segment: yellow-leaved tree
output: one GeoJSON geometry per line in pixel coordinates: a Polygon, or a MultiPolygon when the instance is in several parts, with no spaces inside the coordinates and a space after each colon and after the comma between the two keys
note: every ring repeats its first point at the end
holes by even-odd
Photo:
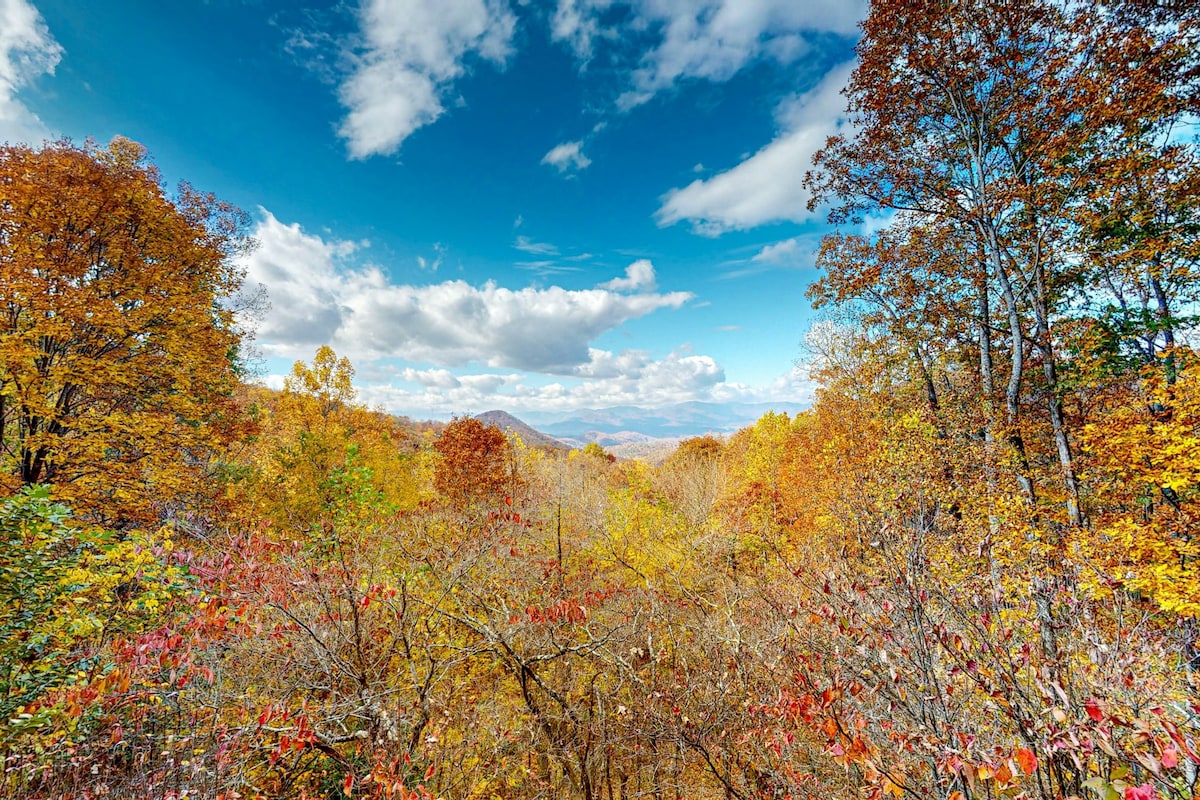
{"type": "Polygon", "coordinates": [[[169,498],[192,482],[188,472],[205,461],[205,454],[232,427],[228,422],[238,340],[229,304],[242,280],[234,258],[248,246],[243,213],[184,184],[169,197],[141,145],[119,138],[106,147],[57,142],[36,150],[19,144],[0,148],[0,407],[0,485],[11,492],[21,485],[46,484],[79,515],[122,527],[153,518],[152,498],[169,498]]]}

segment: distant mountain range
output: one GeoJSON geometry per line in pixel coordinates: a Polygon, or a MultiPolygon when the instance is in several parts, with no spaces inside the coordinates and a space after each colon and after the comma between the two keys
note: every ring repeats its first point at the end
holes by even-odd
{"type": "Polygon", "coordinates": [[[794,415],[807,407],[798,403],[752,404],[689,402],[651,409],[627,406],[576,411],[569,414],[527,412],[522,415],[525,421],[540,431],[553,437],[586,441],[598,441],[597,434],[622,435],[626,441],[632,441],[626,434],[639,434],[649,439],[676,439],[709,434],[731,433],[752,424],[769,411],[794,415]]]}
{"type": "Polygon", "coordinates": [[[481,421],[518,434],[528,445],[557,448],[581,448],[592,441],[619,455],[635,456],[640,453],[655,452],[681,439],[708,434],[730,434],[753,423],[770,411],[793,415],[805,409],[802,404],[729,404],[690,402],[653,409],[645,409],[630,406],[582,410],[566,414],[527,412],[519,419],[505,411],[495,410],[476,415],[481,421]]]}

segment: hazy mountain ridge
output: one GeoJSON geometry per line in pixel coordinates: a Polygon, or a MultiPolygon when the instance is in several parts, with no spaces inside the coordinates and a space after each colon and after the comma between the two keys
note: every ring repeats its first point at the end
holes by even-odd
{"type": "Polygon", "coordinates": [[[543,433],[520,419],[502,410],[492,410],[476,415],[476,419],[489,426],[494,426],[506,432],[511,432],[517,435],[526,445],[534,447],[544,447],[554,449],[572,449],[574,445],[543,433]]]}
{"type": "Polygon", "coordinates": [[[729,434],[754,423],[768,412],[795,414],[806,408],[799,404],[727,404],[690,402],[660,408],[646,409],[628,406],[583,410],[567,414],[526,411],[521,419],[504,410],[491,410],[475,416],[483,422],[517,434],[527,445],[560,449],[581,449],[592,443],[598,444],[617,457],[643,460],[653,463],[661,462],[683,439],[710,434],[729,434]]]}
{"type": "Polygon", "coordinates": [[[564,437],[558,439],[576,448],[581,448],[590,443],[595,443],[607,448],[632,444],[656,441],[660,438],[634,431],[619,431],[610,433],[602,431],[588,431],[578,436],[564,437]]]}
{"type": "Polygon", "coordinates": [[[631,434],[640,434],[648,439],[678,439],[714,433],[730,433],[752,424],[768,412],[773,411],[794,415],[807,407],[798,403],[760,403],[752,404],[690,402],[650,409],[627,406],[582,410],[565,414],[526,411],[522,416],[527,423],[545,434],[564,440],[594,441],[605,446],[603,435],[622,437],[612,444],[625,444],[636,440],[631,434]]]}

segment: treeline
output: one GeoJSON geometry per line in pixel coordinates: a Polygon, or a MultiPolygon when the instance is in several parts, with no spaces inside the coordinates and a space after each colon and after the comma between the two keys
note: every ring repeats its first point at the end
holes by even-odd
{"type": "Polygon", "coordinates": [[[240,213],[186,186],[169,195],[136,144],[0,148],[0,482],[0,795],[33,798],[634,798],[1175,798],[1197,796],[1200,647],[1197,500],[1200,484],[1200,368],[1195,347],[1200,171],[1192,130],[1197,114],[1197,10],[1190,4],[875,0],[848,93],[851,125],[822,151],[808,186],[847,232],[826,239],[813,299],[836,310],[809,338],[823,388],[812,410],[792,418],[772,413],[727,439],[689,439],[660,467],[611,459],[599,446],[569,453],[539,451],[469,418],[425,430],[357,404],[350,363],[323,347],[276,392],[244,383],[239,367],[237,255],[249,245],[240,213]]]}

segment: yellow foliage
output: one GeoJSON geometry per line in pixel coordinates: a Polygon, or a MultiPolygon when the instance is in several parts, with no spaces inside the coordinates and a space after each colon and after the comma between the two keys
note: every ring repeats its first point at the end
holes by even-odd
{"type": "Polygon", "coordinates": [[[231,456],[239,466],[239,478],[231,488],[233,504],[248,520],[270,520],[282,533],[301,534],[319,528],[336,498],[338,473],[350,468],[366,471],[370,485],[385,505],[396,510],[412,509],[429,490],[429,482],[420,478],[430,472],[429,456],[400,421],[357,404],[351,382],[353,370],[347,359],[339,359],[329,347],[320,348],[311,366],[297,361],[282,393],[252,388],[245,398],[257,425],[256,436],[242,443],[231,456]]]}
{"type": "Polygon", "coordinates": [[[1200,492],[1200,384],[1190,352],[1178,351],[1145,369],[1140,382],[1118,400],[1106,414],[1084,427],[1081,438],[1087,454],[1089,477],[1097,484],[1100,495],[1091,531],[1079,533],[1079,546],[1092,553],[1097,562],[1087,581],[1094,592],[1106,593],[1116,586],[1146,595],[1167,611],[1187,617],[1200,616],[1200,542],[1195,535],[1199,520],[1194,504],[1200,492]]]}
{"type": "Polygon", "coordinates": [[[19,145],[0,148],[0,280],[7,309],[0,330],[0,487],[45,483],[80,516],[124,525],[153,519],[153,506],[191,493],[208,455],[237,429],[229,398],[235,383],[234,362],[238,340],[228,303],[242,280],[233,259],[245,246],[243,214],[184,185],[173,198],[167,197],[141,146],[119,138],[106,148],[55,143],[36,151],[19,145]]]}

